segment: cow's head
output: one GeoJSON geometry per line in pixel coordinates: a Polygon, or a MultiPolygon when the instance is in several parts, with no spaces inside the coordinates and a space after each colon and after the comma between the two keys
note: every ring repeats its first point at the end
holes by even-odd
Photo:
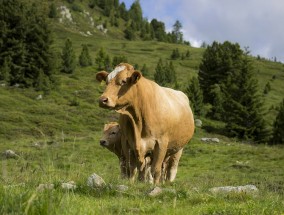
{"type": "Polygon", "coordinates": [[[128,105],[133,95],[133,87],[141,77],[143,75],[138,71],[134,70],[133,66],[125,63],[121,63],[110,73],[103,71],[96,74],[96,79],[100,82],[105,81],[107,86],[104,92],[99,99],[99,103],[100,107],[105,108],[116,109],[120,109],[128,105]]]}
{"type": "Polygon", "coordinates": [[[120,144],[121,140],[121,134],[119,124],[115,122],[110,122],[112,123],[105,124],[103,134],[103,136],[100,141],[100,145],[107,148],[113,152],[116,144],[120,144]]]}

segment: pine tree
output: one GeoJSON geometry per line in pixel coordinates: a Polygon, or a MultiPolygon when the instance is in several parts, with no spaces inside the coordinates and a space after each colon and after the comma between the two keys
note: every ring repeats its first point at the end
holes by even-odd
{"type": "Polygon", "coordinates": [[[171,55],[171,59],[175,60],[179,58],[180,58],[180,53],[178,48],[177,48],[173,50],[171,55]]]}
{"type": "Polygon", "coordinates": [[[260,93],[259,95],[258,83],[254,76],[253,68],[248,56],[244,55],[243,58],[242,63],[240,68],[233,71],[228,75],[226,82],[224,82],[223,90],[225,97],[224,104],[224,108],[225,120],[227,124],[226,127],[229,133],[240,138],[248,139],[252,139],[258,142],[263,142],[267,141],[268,131],[266,127],[266,123],[263,117],[264,115],[264,108],[262,99],[260,93]]]}
{"type": "Polygon", "coordinates": [[[162,86],[165,86],[166,82],[165,72],[164,70],[164,66],[161,58],[160,58],[155,69],[154,78],[155,82],[162,86]]]}
{"type": "Polygon", "coordinates": [[[48,17],[51,18],[56,18],[57,16],[57,9],[54,3],[52,3],[49,7],[49,12],[48,17]]]}
{"type": "Polygon", "coordinates": [[[65,42],[65,45],[62,51],[62,61],[63,61],[62,65],[62,69],[61,71],[65,73],[69,73],[70,74],[74,72],[76,67],[76,58],[75,53],[73,49],[72,41],[68,38],[67,38],[65,42]]]}
{"type": "Polygon", "coordinates": [[[215,84],[221,84],[227,77],[231,73],[235,70],[239,69],[242,62],[243,51],[240,48],[239,44],[233,44],[227,41],[222,44],[217,42],[213,42],[211,46],[208,46],[203,55],[202,61],[199,67],[199,72],[198,76],[200,85],[203,92],[204,102],[212,104],[212,98],[210,94],[211,87],[215,84]]]}
{"type": "Polygon", "coordinates": [[[203,114],[203,96],[202,91],[200,88],[199,82],[197,77],[193,77],[190,82],[187,88],[186,87],[186,92],[189,98],[193,111],[196,116],[202,116],[203,114]]]}
{"type": "Polygon", "coordinates": [[[119,17],[120,17],[126,21],[130,20],[129,19],[129,14],[126,8],[126,6],[124,2],[123,2],[119,5],[118,9],[119,13],[119,17]]]}
{"type": "Polygon", "coordinates": [[[112,66],[115,67],[119,64],[122,63],[127,63],[128,61],[126,57],[127,56],[122,55],[121,56],[117,56],[113,57],[112,66]]]}
{"type": "Polygon", "coordinates": [[[130,40],[134,40],[135,38],[135,33],[133,29],[133,28],[130,27],[132,26],[128,26],[125,30],[124,32],[125,36],[126,39],[130,40]]]}
{"type": "Polygon", "coordinates": [[[190,57],[190,51],[188,49],[185,55],[187,59],[188,58],[190,57]]]}
{"type": "Polygon", "coordinates": [[[168,63],[170,64],[166,64],[165,68],[166,74],[166,79],[167,83],[172,84],[176,82],[177,81],[176,78],[176,72],[174,66],[172,62],[168,63]]]}
{"type": "Polygon", "coordinates": [[[263,92],[265,95],[268,94],[271,89],[271,87],[270,82],[266,82],[268,83],[266,84],[263,92]]]}
{"type": "Polygon", "coordinates": [[[0,69],[0,80],[2,80],[6,82],[9,82],[10,70],[11,70],[10,68],[11,60],[10,56],[9,56],[5,58],[4,61],[4,62],[1,68],[0,69]]]}
{"type": "Polygon", "coordinates": [[[140,3],[140,1],[139,0],[135,0],[131,6],[129,10],[129,15],[130,19],[132,19],[137,26],[138,27],[134,29],[140,29],[140,28],[142,24],[143,18],[142,13],[142,9],[140,3]]]}
{"type": "Polygon", "coordinates": [[[173,37],[173,41],[171,42],[176,43],[183,43],[183,34],[181,30],[182,29],[182,25],[180,21],[178,19],[173,26],[173,32],[172,30],[173,37]]]}
{"type": "Polygon", "coordinates": [[[102,47],[101,49],[100,47],[100,49],[97,54],[96,57],[96,63],[98,67],[99,70],[103,70],[110,71],[111,69],[111,60],[109,56],[102,47]]]}
{"type": "Polygon", "coordinates": [[[156,19],[152,19],[151,24],[153,33],[152,37],[153,39],[155,38],[159,41],[166,42],[167,36],[165,29],[165,25],[164,23],[159,21],[156,19]]]}
{"type": "Polygon", "coordinates": [[[44,15],[39,12],[37,7],[34,3],[28,8],[24,5],[22,1],[17,0],[11,1],[0,0],[0,7],[0,66],[4,64],[5,59],[9,58],[10,73],[9,78],[10,85],[19,84],[26,87],[34,87],[40,70],[42,70],[47,77],[53,82],[53,75],[54,71],[53,66],[53,52],[51,49],[52,42],[51,33],[49,26],[44,15]]]}
{"type": "Polygon", "coordinates": [[[147,68],[146,64],[143,64],[143,66],[141,70],[142,73],[144,77],[147,77],[149,74],[148,68],[147,68]]]}
{"type": "Polygon", "coordinates": [[[270,141],[271,144],[284,144],[284,110],[284,99],[283,99],[281,104],[280,105],[278,113],[274,122],[273,129],[273,135],[271,140],[270,141]]]}
{"type": "Polygon", "coordinates": [[[216,84],[211,87],[210,94],[212,97],[213,98],[212,103],[212,107],[210,112],[208,115],[214,119],[218,120],[222,120],[224,115],[224,107],[223,109],[224,103],[224,97],[223,93],[219,84],[216,84]]]}
{"type": "Polygon", "coordinates": [[[54,67],[53,56],[54,54],[51,48],[52,43],[53,43],[50,30],[46,19],[44,15],[40,14],[35,4],[33,4],[31,8],[27,13],[29,23],[27,29],[26,44],[28,63],[29,66],[26,70],[25,77],[31,78],[33,88],[37,83],[37,78],[40,71],[42,71],[45,79],[49,79],[45,83],[48,85],[45,87],[50,87],[50,84],[53,80],[53,76],[55,72],[54,67]],[[29,77],[30,73],[32,75],[29,77]]]}
{"type": "Polygon", "coordinates": [[[89,53],[88,46],[86,45],[82,45],[82,49],[81,53],[79,57],[79,62],[80,66],[84,67],[89,66],[90,66],[92,65],[92,61],[90,56],[89,53]]]}

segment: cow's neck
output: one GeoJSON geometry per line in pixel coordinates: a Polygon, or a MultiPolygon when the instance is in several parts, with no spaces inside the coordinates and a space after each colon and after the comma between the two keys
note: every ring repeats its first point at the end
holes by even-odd
{"type": "Polygon", "coordinates": [[[141,137],[144,137],[150,134],[149,125],[144,122],[148,122],[149,113],[154,112],[155,107],[151,107],[149,104],[149,99],[155,99],[155,97],[153,97],[153,90],[155,83],[146,79],[142,77],[136,84],[135,86],[135,90],[133,95],[134,99],[132,99],[133,102],[128,108],[129,113],[132,115],[135,125],[136,125],[141,137]]]}

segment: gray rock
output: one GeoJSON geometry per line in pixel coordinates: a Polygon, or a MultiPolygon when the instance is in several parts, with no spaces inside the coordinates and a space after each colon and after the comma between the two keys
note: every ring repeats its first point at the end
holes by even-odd
{"type": "Polygon", "coordinates": [[[254,193],[258,192],[258,188],[254,185],[246,185],[244,186],[228,186],[220,187],[216,187],[209,189],[209,191],[215,194],[219,194],[221,193],[225,194],[230,193],[254,193]]]}
{"type": "Polygon", "coordinates": [[[39,185],[36,190],[40,192],[44,191],[45,190],[53,190],[54,188],[54,184],[39,184],[39,185]]]}
{"type": "Polygon", "coordinates": [[[65,183],[64,181],[61,185],[62,189],[67,190],[75,190],[77,187],[74,181],[71,181],[67,182],[65,183]]]}
{"type": "Polygon", "coordinates": [[[124,185],[117,185],[116,188],[116,190],[121,191],[127,191],[129,189],[128,186],[124,185]]]}
{"type": "Polygon", "coordinates": [[[217,138],[211,138],[211,142],[219,143],[221,141],[217,138]]]}
{"type": "Polygon", "coordinates": [[[36,100],[42,100],[43,97],[40,93],[36,98],[36,100]]]}
{"type": "Polygon", "coordinates": [[[17,158],[20,156],[18,155],[13,151],[9,149],[10,150],[5,150],[7,151],[3,152],[4,157],[8,158],[6,159],[13,158],[17,158]]]}
{"type": "Polygon", "coordinates": [[[219,143],[221,141],[217,138],[208,138],[205,137],[201,138],[201,141],[209,143],[211,142],[215,143],[219,143]]]}
{"type": "Polygon", "coordinates": [[[148,196],[153,197],[155,197],[159,195],[163,192],[162,188],[158,187],[156,187],[152,189],[148,194],[148,196]]]}
{"type": "Polygon", "coordinates": [[[104,180],[98,175],[95,173],[94,173],[90,176],[89,177],[87,181],[87,186],[91,187],[92,188],[100,188],[105,186],[106,184],[104,180]]]}
{"type": "Polygon", "coordinates": [[[199,119],[195,119],[195,126],[198,127],[202,127],[202,121],[199,119]]]}

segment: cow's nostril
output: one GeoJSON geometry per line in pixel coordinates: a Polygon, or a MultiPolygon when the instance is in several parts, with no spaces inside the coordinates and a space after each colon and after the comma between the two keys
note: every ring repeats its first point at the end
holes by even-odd
{"type": "Polygon", "coordinates": [[[104,140],[100,140],[100,145],[104,146],[106,143],[106,141],[104,140]]]}
{"type": "Polygon", "coordinates": [[[108,102],[108,98],[103,96],[103,97],[100,98],[100,102],[104,104],[106,104],[108,102]]]}

